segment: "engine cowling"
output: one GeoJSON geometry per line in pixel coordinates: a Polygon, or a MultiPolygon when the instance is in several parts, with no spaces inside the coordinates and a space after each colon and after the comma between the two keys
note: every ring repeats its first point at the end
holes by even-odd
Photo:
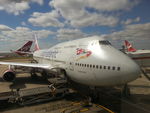
{"type": "Polygon", "coordinates": [[[11,70],[6,70],[8,71],[5,71],[2,78],[6,81],[10,82],[14,80],[16,77],[16,76],[15,72],[11,70]]]}

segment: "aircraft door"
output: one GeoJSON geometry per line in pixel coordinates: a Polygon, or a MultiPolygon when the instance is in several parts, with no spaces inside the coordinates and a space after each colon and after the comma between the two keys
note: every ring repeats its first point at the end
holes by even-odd
{"type": "Polygon", "coordinates": [[[74,71],[74,62],[69,62],[69,69],[72,71],[74,71]]]}
{"type": "Polygon", "coordinates": [[[71,55],[69,59],[69,69],[72,71],[74,71],[74,65],[75,55],[71,55]]]}

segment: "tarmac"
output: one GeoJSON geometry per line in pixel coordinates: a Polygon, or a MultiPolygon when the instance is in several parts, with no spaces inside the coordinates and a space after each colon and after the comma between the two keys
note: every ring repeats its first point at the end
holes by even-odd
{"type": "MultiPolygon", "coordinates": [[[[111,90],[106,91],[105,89],[104,94],[105,96],[101,96],[99,102],[93,104],[93,107],[89,108],[81,107],[82,99],[78,101],[78,99],[74,100],[70,99],[69,100],[65,98],[59,100],[51,101],[44,103],[40,103],[33,105],[29,106],[17,107],[16,106],[10,109],[7,109],[2,111],[0,110],[1,113],[28,113],[26,112],[35,113],[77,113],[81,112],[88,113],[108,113],[101,108],[104,106],[108,108],[117,113],[150,113],[150,82],[145,76],[141,75],[141,77],[136,80],[129,83],[130,92],[131,94],[129,98],[125,98],[120,96],[118,97],[115,95],[111,94],[111,90]]],[[[41,77],[35,80],[30,77],[30,74],[26,73],[20,74],[16,77],[16,82],[14,83],[4,81],[1,77],[4,71],[7,70],[8,66],[0,65],[0,93],[9,91],[14,90],[19,88],[24,89],[36,88],[46,86],[48,85],[48,82],[46,81],[41,77]]],[[[30,60],[26,59],[12,59],[10,60],[2,60],[4,61],[23,62],[30,62],[30,60]]],[[[76,97],[70,97],[73,98],[78,98],[76,97]]]]}

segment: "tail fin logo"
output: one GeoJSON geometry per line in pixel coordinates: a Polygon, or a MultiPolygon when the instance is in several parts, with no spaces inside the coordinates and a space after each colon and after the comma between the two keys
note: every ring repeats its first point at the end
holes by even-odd
{"type": "Polygon", "coordinates": [[[33,42],[32,41],[28,41],[26,44],[16,51],[26,52],[29,52],[33,42]]]}
{"type": "Polygon", "coordinates": [[[128,52],[135,52],[136,50],[137,49],[133,48],[131,44],[126,40],[125,41],[125,45],[127,49],[128,52]]]}

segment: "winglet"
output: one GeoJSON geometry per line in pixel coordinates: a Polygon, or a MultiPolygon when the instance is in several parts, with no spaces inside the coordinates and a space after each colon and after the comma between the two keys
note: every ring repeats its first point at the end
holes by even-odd
{"type": "Polygon", "coordinates": [[[128,52],[135,52],[136,50],[137,49],[133,48],[131,44],[126,40],[124,41],[125,47],[126,47],[128,52]]]}
{"type": "Polygon", "coordinates": [[[35,35],[35,51],[41,50],[40,49],[38,43],[36,33],[35,35]]]}

